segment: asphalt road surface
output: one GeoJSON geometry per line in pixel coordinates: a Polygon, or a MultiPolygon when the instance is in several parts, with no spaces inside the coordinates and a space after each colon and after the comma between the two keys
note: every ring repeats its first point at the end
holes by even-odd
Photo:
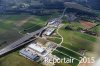
{"type": "Polygon", "coordinates": [[[42,28],[34,32],[28,34],[14,42],[10,44],[4,48],[0,50],[0,56],[4,54],[17,48],[21,46],[26,44],[28,42],[32,40],[28,40],[33,37],[34,37],[33,40],[36,38],[34,36],[39,33],[43,31],[43,30],[47,28],[45,27],[42,28]]]}

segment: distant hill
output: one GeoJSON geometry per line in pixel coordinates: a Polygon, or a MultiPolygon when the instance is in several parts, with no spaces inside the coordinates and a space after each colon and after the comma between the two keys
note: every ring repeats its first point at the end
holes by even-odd
{"type": "Polygon", "coordinates": [[[92,8],[98,10],[100,10],[100,0],[89,0],[89,3],[88,3],[91,7],[92,8]]]}
{"type": "Polygon", "coordinates": [[[83,7],[86,6],[84,7],[89,7],[89,9],[85,8],[80,8],[86,11],[89,10],[87,11],[91,12],[93,8],[95,10],[100,10],[100,6],[99,8],[100,4],[99,5],[100,1],[100,0],[0,0],[0,11],[1,13],[5,11],[6,10],[11,10],[15,11],[18,10],[22,10],[26,11],[24,10],[31,11],[35,9],[43,9],[41,8],[48,9],[60,9],[61,10],[65,8],[65,7],[64,3],[67,2],[74,2],[80,4],[76,6],[79,7],[82,5],[83,7]],[[14,8],[16,10],[13,10],[14,8]]]}
{"type": "Polygon", "coordinates": [[[100,0],[73,0],[73,1],[80,3],[84,5],[87,5],[94,9],[99,10],[100,10],[100,0]]]}
{"type": "MultiPolygon", "coordinates": [[[[95,9],[100,10],[100,6],[99,8],[100,4],[100,0],[0,0],[0,3],[4,3],[5,5],[13,3],[19,4],[22,3],[35,3],[32,1],[37,1],[41,2],[45,4],[55,3],[56,4],[55,2],[70,2],[68,1],[72,2],[71,1],[79,3],[86,5],[85,3],[87,3],[91,8],[95,9]]],[[[59,4],[60,6],[60,3],[59,4]]]]}

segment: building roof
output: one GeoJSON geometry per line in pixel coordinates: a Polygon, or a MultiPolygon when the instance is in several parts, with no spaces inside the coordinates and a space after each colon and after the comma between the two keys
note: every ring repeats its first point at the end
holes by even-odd
{"type": "Polygon", "coordinates": [[[6,47],[0,50],[0,55],[2,55],[8,52],[21,46],[26,44],[28,42],[27,40],[28,40],[33,37],[38,33],[42,31],[48,27],[44,27],[34,32],[28,34],[14,42],[10,44],[6,47]],[[26,40],[27,42],[25,42],[26,40]]]}
{"type": "Polygon", "coordinates": [[[30,44],[28,47],[34,50],[39,52],[40,53],[41,53],[45,50],[43,48],[35,44],[30,44]]]}
{"type": "Polygon", "coordinates": [[[52,34],[55,29],[56,28],[50,28],[46,30],[45,34],[48,35],[52,34]]]}
{"type": "Polygon", "coordinates": [[[27,51],[24,49],[23,48],[20,52],[22,55],[32,60],[33,60],[38,56],[35,54],[30,53],[32,52],[27,51]]]}

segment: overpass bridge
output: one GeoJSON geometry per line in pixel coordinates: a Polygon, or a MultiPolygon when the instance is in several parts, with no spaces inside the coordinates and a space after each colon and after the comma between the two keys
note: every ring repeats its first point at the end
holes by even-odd
{"type": "Polygon", "coordinates": [[[41,32],[47,28],[45,27],[42,28],[34,32],[30,33],[26,35],[14,42],[10,44],[4,48],[0,50],[0,56],[15,49],[28,43],[29,42],[30,42],[36,39],[35,35],[39,34],[41,32]],[[31,40],[31,38],[32,38],[32,39],[31,40]],[[29,41],[29,39],[30,39],[30,40],[29,41]]]}

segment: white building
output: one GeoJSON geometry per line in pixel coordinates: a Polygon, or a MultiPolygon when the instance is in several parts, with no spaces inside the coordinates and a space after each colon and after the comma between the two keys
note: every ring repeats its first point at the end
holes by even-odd
{"type": "Polygon", "coordinates": [[[45,32],[44,34],[48,36],[52,34],[55,30],[55,28],[48,28],[45,32]]]}
{"type": "Polygon", "coordinates": [[[45,49],[39,46],[40,45],[32,44],[31,44],[27,47],[29,48],[36,51],[36,52],[41,53],[41,54],[45,52],[45,49]]]}
{"type": "Polygon", "coordinates": [[[57,18],[54,19],[48,22],[50,23],[47,24],[53,24],[57,22],[57,18]]]}

